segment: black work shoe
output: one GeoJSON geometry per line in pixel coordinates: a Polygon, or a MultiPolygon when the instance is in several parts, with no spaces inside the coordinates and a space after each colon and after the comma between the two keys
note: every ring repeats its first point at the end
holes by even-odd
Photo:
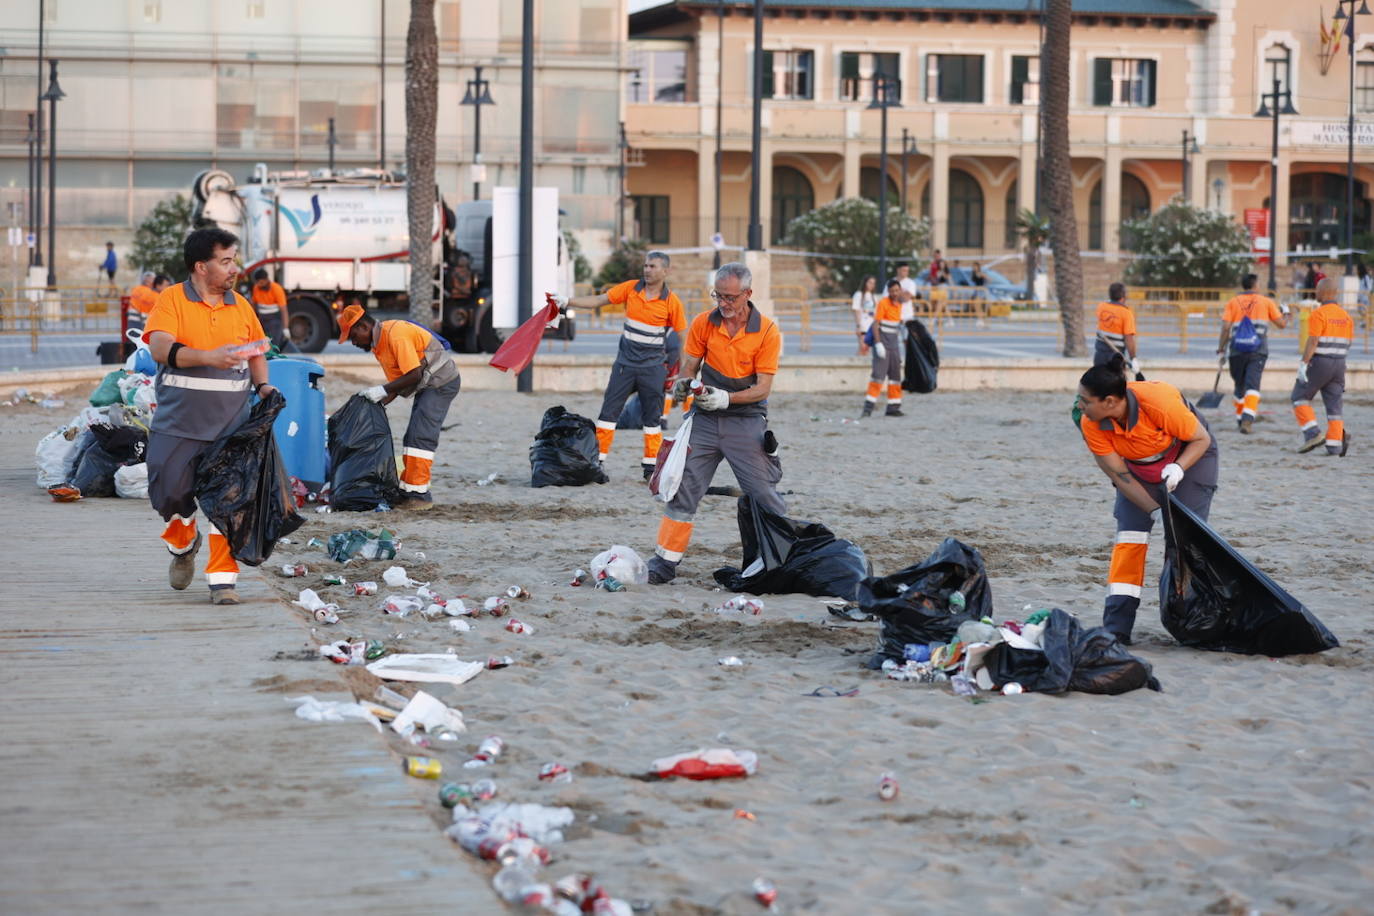
{"type": "Polygon", "coordinates": [[[779,444],[774,432],[770,429],[765,432],[763,439],[763,447],[766,455],[771,456],[776,456],[779,448],[779,444]]]}
{"type": "Polygon", "coordinates": [[[432,498],[427,494],[413,494],[397,504],[396,509],[409,512],[418,511],[426,511],[434,508],[434,503],[432,498]]]}
{"type": "Polygon", "coordinates": [[[1341,457],[1345,457],[1348,453],[1350,442],[1351,441],[1348,432],[1343,432],[1342,441],[1338,454],[1341,457]]]}
{"type": "Polygon", "coordinates": [[[677,564],[655,555],[648,563],[648,584],[653,585],[667,584],[675,578],[677,564]]]}
{"type": "Polygon", "coordinates": [[[643,480],[649,481],[655,472],[656,465],[652,464],[644,464],[642,467],[643,480]]]}
{"type": "Polygon", "coordinates": [[[1324,437],[1320,434],[1315,434],[1304,442],[1298,449],[1298,453],[1307,453],[1315,449],[1324,444],[1324,437]]]}
{"type": "Polygon", "coordinates": [[[169,584],[173,590],[183,590],[187,588],[193,579],[195,570],[195,559],[202,542],[202,534],[198,530],[195,540],[187,551],[181,554],[173,554],[169,569],[169,584]]]}
{"type": "Polygon", "coordinates": [[[1254,421],[1254,418],[1247,415],[1243,417],[1239,422],[1239,432],[1246,435],[1251,434],[1254,421]]]}
{"type": "Polygon", "coordinates": [[[861,418],[867,418],[871,416],[873,411],[873,405],[870,403],[865,403],[861,414],[861,418]]]}
{"type": "Polygon", "coordinates": [[[212,589],[210,593],[210,604],[218,606],[223,606],[240,605],[242,602],[235,590],[232,588],[212,589]]]}
{"type": "Polygon", "coordinates": [[[899,406],[889,405],[886,409],[885,416],[892,417],[897,417],[906,416],[900,408],[899,406]]]}

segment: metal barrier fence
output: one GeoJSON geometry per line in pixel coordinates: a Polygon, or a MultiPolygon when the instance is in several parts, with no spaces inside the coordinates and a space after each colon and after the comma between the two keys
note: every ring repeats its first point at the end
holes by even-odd
{"type": "Polygon", "coordinates": [[[83,287],[31,288],[18,288],[17,295],[0,297],[0,336],[28,336],[32,353],[38,352],[42,337],[100,332],[118,335],[121,329],[121,292],[112,292],[107,288],[87,286],[83,287]]]}

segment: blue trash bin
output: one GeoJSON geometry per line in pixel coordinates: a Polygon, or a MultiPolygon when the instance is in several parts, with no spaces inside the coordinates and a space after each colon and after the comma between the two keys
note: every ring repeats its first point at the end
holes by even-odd
{"type": "Polygon", "coordinates": [[[327,479],[327,454],[324,392],[320,388],[319,381],[325,374],[324,368],[313,360],[292,358],[279,358],[268,361],[270,383],[281,391],[286,399],[286,406],[274,423],[274,435],[289,474],[300,479],[310,490],[318,491],[327,479]]]}

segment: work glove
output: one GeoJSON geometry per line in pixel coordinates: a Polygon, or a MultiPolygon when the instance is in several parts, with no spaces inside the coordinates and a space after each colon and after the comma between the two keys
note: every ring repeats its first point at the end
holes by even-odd
{"type": "Polygon", "coordinates": [[[1280,304],[1280,310],[1282,315],[1286,318],[1290,315],[1291,310],[1289,305],[1285,304],[1280,304]]]}
{"type": "Polygon", "coordinates": [[[1168,492],[1172,493],[1177,487],[1184,477],[1184,470],[1176,463],[1170,463],[1164,467],[1161,476],[1161,480],[1164,484],[1168,492]]]}
{"type": "Polygon", "coordinates": [[[1132,357],[1129,362],[1129,367],[1132,374],[1141,374],[1141,361],[1137,358],[1132,357]]]}
{"type": "Polygon", "coordinates": [[[1308,384],[1308,362],[1300,362],[1297,369],[1297,380],[1303,384],[1308,384]]]}
{"type": "Polygon", "coordinates": [[[383,385],[377,385],[365,389],[358,393],[365,398],[375,403],[379,403],[388,395],[383,385]]]}
{"type": "Polygon", "coordinates": [[[883,343],[879,340],[874,342],[873,351],[879,360],[884,360],[887,356],[886,349],[883,343]]]}
{"type": "Polygon", "coordinates": [[[691,386],[693,379],[689,377],[680,377],[672,384],[671,395],[673,400],[680,403],[686,400],[691,394],[691,386]]]}
{"type": "Polygon", "coordinates": [[[696,396],[695,403],[700,409],[707,411],[715,411],[724,410],[729,407],[729,393],[728,391],[707,386],[696,396]]]}
{"type": "Polygon", "coordinates": [[[546,300],[547,304],[556,306],[560,314],[565,314],[568,302],[568,298],[558,293],[546,292],[546,300]]]}

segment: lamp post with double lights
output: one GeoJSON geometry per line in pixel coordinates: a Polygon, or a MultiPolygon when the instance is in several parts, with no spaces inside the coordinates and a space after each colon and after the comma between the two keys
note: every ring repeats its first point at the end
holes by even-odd
{"type": "Polygon", "coordinates": [[[901,207],[904,215],[909,215],[907,197],[908,199],[908,166],[909,156],[918,154],[917,139],[909,134],[908,129],[904,127],[902,131],[901,166],[902,181],[901,192],[901,207]]]}
{"type": "Polygon", "coordinates": [[[465,95],[459,104],[474,107],[473,162],[472,168],[473,186],[472,200],[479,200],[481,196],[480,191],[481,182],[486,177],[481,158],[481,106],[494,104],[489,89],[489,80],[482,79],[483,66],[475,66],[475,78],[467,81],[465,95]]]}
{"type": "Polygon", "coordinates": [[[887,172],[887,155],[888,109],[892,107],[900,107],[900,102],[893,98],[897,88],[897,80],[886,74],[878,73],[874,75],[874,92],[873,99],[867,107],[880,110],[881,116],[880,141],[878,246],[879,250],[879,284],[885,284],[887,279],[886,268],[886,190],[888,181],[887,172]]]}
{"type": "Polygon", "coordinates": [[[1198,155],[1201,151],[1197,143],[1196,135],[1190,135],[1189,131],[1185,129],[1182,133],[1182,194],[1185,201],[1191,203],[1191,194],[1190,155],[1198,155]]]}
{"type": "Polygon", "coordinates": [[[1355,20],[1357,16],[1372,14],[1365,0],[1358,0],[1360,9],[1356,9],[1357,0],[1337,0],[1334,20],[1346,22],[1344,30],[1349,40],[1348,51],[1349,62],[1348,105],[1347,180],[1345,218],[1346,277],[1353,277],[1355,273],[1353,229],[1354,187],[1355,99],[1355,45],[1356,35],[1355,20]]]}
{"type": "Polygon", "coordinates": [[[41,99],[49,103],[49,120],[48,143],[49,155],[48,188],[49,195],[48,210],[48,254],[47,287],[52,290],[56,286],[55,263],[55,181],[56,115],[56,103],[66,96],[58,84],[57,76],[58,64],[57,60],[49,60],[50,80],[48,88],[41,99]]]}
{"type": "Polygon", "coordinates": [[[1255,117],[1272,117],[1271,171],[1270,192],[1268,212],[1269,256],[1268,289],[1270,297],[1276,296],[1277,221],[1276,208],[1277,204],[1279,119],[1280,114],[1292,115],[1297,113],[1291,102],[1291,90],[1281,89],[1281,80],[1276,77],[1273,81],[1273,91],[1261,94],[1261,107],[1255,112],[1255,117]]]}

